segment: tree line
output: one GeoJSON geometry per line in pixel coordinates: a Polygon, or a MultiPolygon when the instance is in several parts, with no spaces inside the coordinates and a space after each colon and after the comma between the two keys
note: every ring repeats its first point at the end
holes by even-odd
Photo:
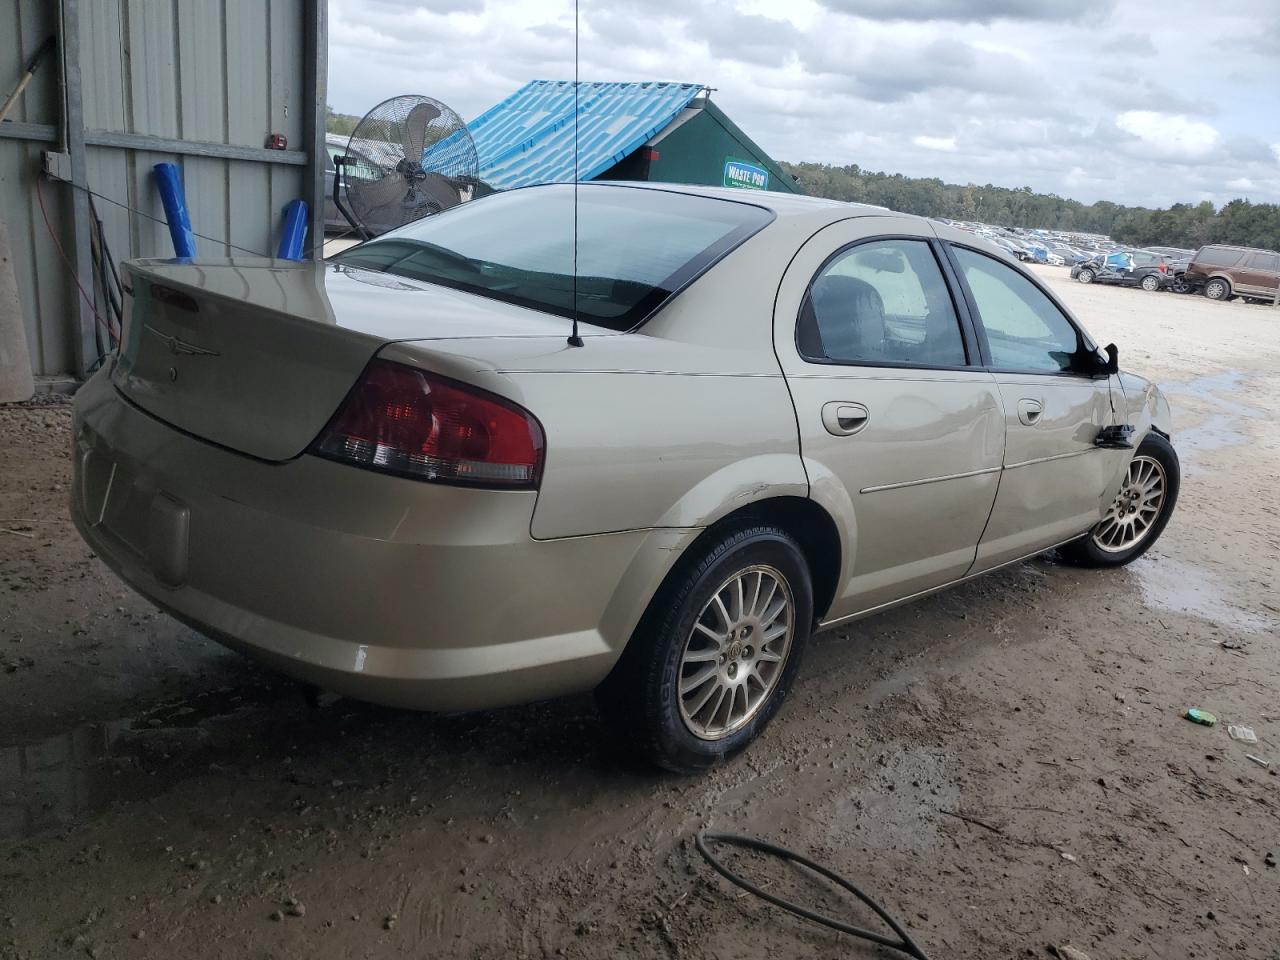
{"type": "Polygon", "coordinates": [[[1087,204],[1050,194],[1034,193],[1029,186],[1017,188],[950,184],[936,178],[919,178],[862,170],[858,165],[832,166],[825,163],[780,163],[786,172],[797,177],[805,192],[813,196],[878,205],[905,213],[1010,226],[1105,234],[1122,243],[1138,246],[1162,245],[1195,249],[1205,243],[1226,243],[1280,250],[1280,205],[1235,199],[1217,209],[1208,200],[1197,204],[1180,203],[1161,209],[1126,206],[1106,201],[1087,204]]]}
{"type": "Polygon", "coordinates": [[[338,134],[349,137],[354,131],[362,117],[339,113],[330,105],[326,105],[326,133],[338,134]]]}
{"type": "MultiPolygon", "coordinates": [[[[781,168],[798,178],[801,186],[809,195],[882,206],[905,213],[1001,225],[1106,234],[1121,243],[1137,246],[1157,245],[1194,248],[1213,241],[1280,250],[1280,204],[1256,204],[1244,199],[1234,199],[1219,209],[1207,201],[1196,204],[1175,204],[1166,209],[1130,207],[1103,200],[1089,205],[1052,194],[1034,193],[1029,186],[1017,188],[948,184],[937,178],[919,178],[863,170],[857,165],[833,166],[826,163],[780,163],[781,168]]],[[[329,106],[326,111],[326,132],[349,136],[361,118],[340,113],[329,106]]]]}

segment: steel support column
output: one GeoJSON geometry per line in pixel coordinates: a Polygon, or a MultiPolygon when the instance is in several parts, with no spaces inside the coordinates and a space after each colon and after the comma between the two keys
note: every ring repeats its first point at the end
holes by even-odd
{"type": "Polygon", "coordinates": [[[325,140],[327,93],[327,0],[306,0],[304,7],[304,30],[303,101],[310,105],[303,119],[304,149],[308,155],[304,196],[312,209],[308,244],[313,256],[320,256],[324,237],[324,209],[325,195],[324,182],[326,149],[325,140]]]}
{"type": "MultiPolygon", "coordinates": [[[[80,47],[81,30],[80,0],[61,0],[59,32],[63,89],[63,121],[62,138],[63,150],[69,155],[72,184],[70,203],[72,248],[69,252],[79,286],[91,295],[94,290],[94,275],[90,239],[90,218],[87,188],[86,153],[80,47]]],[[[72,285],[70,299],[78,308],[71,313],[77,320],[74,327],[73,342],[77,375],[84,380],[98,359],[94,308],[72,285]]]]}

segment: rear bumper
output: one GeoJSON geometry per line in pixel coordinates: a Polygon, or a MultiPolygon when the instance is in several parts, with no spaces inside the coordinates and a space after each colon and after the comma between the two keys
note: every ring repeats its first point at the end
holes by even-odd
{"type": "Polygon", "coordinates": [[[537,542],[528,533],[537,493],[462,489],[387,476],[307,456],[280,464],[259,461],[190,437],[150,417],[120,397],[109,381],[109,368],[96,375],[76,396],[72,516],[83,538],[126,582],[162,608],[215,639],[303,680],[355,697],[391,705],[440,710],[492,707],[590,689],[610,670],[662,572],[661,561],[680,537],[673,531],[638,531],[537,542]]]}

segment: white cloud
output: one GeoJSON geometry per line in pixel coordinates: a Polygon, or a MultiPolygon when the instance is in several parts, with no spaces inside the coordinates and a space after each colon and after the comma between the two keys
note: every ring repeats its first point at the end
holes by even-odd
{"type": "MultiPolygon", "coordinates": [[[[1280,58],[1274,45],[1238,41],[1258,34],[1258,23],[1275,24],[1273,0],[1234,0],[1205,19],[1199,0],[1165,0],[1156,18],[1142,4],[1025,0],[713,0],[581,0],[580,68],[583,80],[674,80],[709,84],[720,107],[777,159],[827,162],[954,181],[1023,186],[1082,199],[1156,205],[1207,198],[1224,203],[1242,190],[1230,184],[1248,179],[1251,200],[1280,202],[1280,114],[1272,101],[1280,83],[1280,58]]],[[[424,93],[444,101],[470,119],[532,79],[565,79],[573,77],[573,1],[569,0],[330,0],[329,102],[340,111],[359,114],[395,93],[424,93]]]]}
{"type": "Polygon", "coordinates": [[[945,152],[955,152],[957,148],[956,137],[939,137],[923,135],[916,135],[912,140],[916,145],[926,149],[945,152]]]}
{"type": "Polygon", "coordinates": [[[1154,156],[1192,160],[1208,156],[1220,144],[1221,136],[1212,125],[1180,115],[1147,110],[1132,110],[1118,115],[1116,125],[1141,141],[1144,146],[1149,148],[1154,156]]]}

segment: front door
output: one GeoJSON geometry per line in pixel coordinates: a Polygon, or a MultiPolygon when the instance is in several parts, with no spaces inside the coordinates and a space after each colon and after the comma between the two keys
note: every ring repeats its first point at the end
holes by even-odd
{"type": "Polygon", "coordinates": [[[1119,386],[1086,371],[1096,351],[1057,303],[1021,272],[989,255],[953,244],[951,251],[977,314],[978,329],[1002,402],[1007,430],[1003,474],[990,521],[979,545],[975,573],[1055,545],[1084,532],[1097,523],[1129,451],[1100,449],[1094,442],[1103,425],[1114,423],[1111,388],[1120,398],[1119,386]]]}
{"type": "Polygon", "coordinates": [[[1237,269],[1233,271],[1234,291],[1253,296],[1268,298],[1275,298],[1277,287],[1280,282],[1280,254],[1258,252],[1248,255],[1237,269]]]}
{"type": "Polygon", "coordinates": [[[835,517],[847,545],[840,582],[828,621],[867,610],[962,577],[969,569],[995,497],[1004,445],[1004,416],[994,378],[980,367],[966,308],[954,302],[944,277],[940,245],[913,220],[867,215],[825,227],[800,250],[783,279],[775,311],[775,346],[796,407],[802,454],[814,498],[835,517]]]}

